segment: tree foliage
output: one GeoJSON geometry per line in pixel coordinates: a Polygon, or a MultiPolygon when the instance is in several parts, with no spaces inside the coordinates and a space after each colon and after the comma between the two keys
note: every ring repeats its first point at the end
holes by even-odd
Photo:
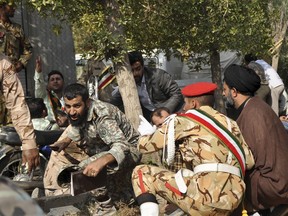
{"type": "Polygon", "coordinates": [[[168,56],[176,51],[180,52],[185,59],[196,54],[205,54],[211,62],[212,78],[219,86],[218,99],[221,103],[220,93],[221,83],[221,73],[219,53],[222,51],[233,50],[243,53],[252,52],[256,54],[262,53],[267,53],[272,44],[271,31],[271,24],[268,7],[270,0],[181,0],[177,1],[173,0],[112,0],[110,1],[102,0],[27,0],[30,5],[45,15],[55,14],[61,20],[67,20],[73,25],[76,35],[77,46],[84,52],[93,54],[97,57],[111,57],[116,62],[121,62],[125,53],[130,50],[142,50],[149,54],[156,49],[164,50],[168,56]],[[111,31],[110,21],[116,22],[121,30],[121,34],[111,31]],[[117,14],[113,6],[117,5],[117,14]],[[111,14],[116,14],[111,21],[111,14]]]}
{"type": "Polygon", "coordinates": [[[171,49],[180,50],[185,54],[196,53],[205,53],[211,50],[216,50],[220,51],[230,49],[243,51],[244,52],[249,51],[264,52],[271,44],[271,31],[269,27],[268,0],[245,0],[241,1],[233,0],[183,0],[179,1],[169,0],[140,0],[136,1],[130,0],[115,0],[119,5],[119,15],[116,21],[124,30],[124,35],[119,36],[112,35],[107,26],[107,18],[111,12],[110,8],[105,5],[105,0],[68,0],[30,0],[29,3],[35,8],[43,14],[47,15],[56,14],[61,20],[65,19],[72,23],[78,35],[78,44],[83,51],[95,53],[101,55],[115,49],[124,50],[139,49],[144,50],[150,53],[156,48],[161,49],[169,53],[171,49]]]}

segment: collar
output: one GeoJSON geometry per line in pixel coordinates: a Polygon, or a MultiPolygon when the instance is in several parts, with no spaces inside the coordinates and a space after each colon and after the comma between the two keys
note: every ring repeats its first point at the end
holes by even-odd
{"type": "Polygon", "coordinates": [[[246,105],[247,103],[252,97],[251,96],[249,97],[241,104],[237,110],[238,113],[240,114],[246,105]]]}
{"type": "Polygon", "coordinates": [[[90,104],[88,110],[87,117],[87,121],[92,121],[93,117],[93,112],[94,114],[93,109],[94,111],[93,107],[95,106],[96,102],[94,99],[88,99],[90,100],[90,104]]]}
{"type": "Polygon", "coordinates": [[[209,113],[218,112],[216,110],[209,106],[205,105],[206,106],[201,106],[199,109],[207,113],[209,113]]]}

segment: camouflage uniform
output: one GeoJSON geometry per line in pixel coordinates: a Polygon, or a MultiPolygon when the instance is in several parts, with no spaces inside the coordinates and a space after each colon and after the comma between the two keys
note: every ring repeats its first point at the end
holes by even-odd
{"type": "Polygon", "coordinates": [[[10,58],[9,59],[13,64],[19,61],[23,64],[24,68],[27,64],[29,59],[31,58],[32,54],[32,47],[28,39],[25,37],[24,32],[21,26],[21,25],[14,23],[1,23],[0,21],[0,34],[2,37],[0,36],[0,51],[10,58]]]}
{"type": "Polygon", "coordinates": [[[110,153],[116,159],[116,163],[108,166],[108,174],[113,174],[110,179],[108,175],[108,189],[110,191],[109,185],[112,185],[109,180],[113,179],[114,183],[113,191],[116,195],[117,188],[123,192],[123,188],[120,188],[121,180],[124,180],[124,173],[128,176],[131,184],[131,175],[129,175],[129,166],[131,171],[140,160],[140,154],[136,148],[139,136],[138,132],[133,128],[132,124],[128,121],[123,113],[116,107],[110,104],[98,100],[96,101],[92,101],[88,111],[88,114],[86,124],[80,128],[76,128],[69,126],[59,140],[68,135],[74,141],[63,151],[59,153],[53,151],[45,172],[44,180],[44,184],[46,191],[46,195],[57,195],[67,193],[70,191],[69,187],[64,187],[58,184],[57,181],[58,174],[66,167],[70,164],[79,164],[79,166],[84,167],[91,162],[104,155],[110,153]],[[114,177],[123,171],[119,178],[114,177]]]}
{"type": "Polygon", "coordinates": [[[0,53],[0,78],[2,85],[2,91],[6,104],[7,109],[11,111],[11,115],[13,124],[22,141],[22,146],[23,150],[33,149],[37,147],[36,144],[34,131],[29,110],[27,105],[25,101],[25,97],[23,89],[20,81],[18,78],[13,65],[10,62],[7,57],[0,53]]]}
{"type": "Polygon", "coordinates": [[[34,200],[32,200],[30,196],[20,188],[15,185],[8,179],[1,176],[0,179],[0,215],[2,216],[7,215],[35,215],[40,216],[45,215],[41,208],[40,208],[34,200]]]}
{"type": "MultiPolygon", "coordinates": [[[[245,190],[245,185],[243,180],[239,176],[224,172],[201,172],[194,174],[190,171],[191,176],[183,178],[188,188],[186,193],[181,193],[175,181],[175,173],[168,170],[147,165],[140,165],[133,170],[132,181],[133,187],[136,197],[148,193],[155,195],[158,194],[170,202],[176,204],[184,211],[190,215],[229,215],[240,203],[245,190]]],[[[217,163],[223,163],[238,167],[238,163],[234,156],[229,157],[229,151],[219,138],[213,134],[197,122],[189,118],[181,116],[176,116],[174,120],[175,126],[175,139],[182,142],[179,146],[184,161],[190,163],[193,168],[200,164],[217,163]]],[[[163,148],[167,123],[160,128],[152,136],[144,136],[139,139],[139,149],[141,153],[147,153],[156,151],[163,148]]],[[[240,143],[244,150],[246,158],[246,164],[247,168],[251,168],[254,164],[254,160],[251,152],[244,140],[235,121],[230,120],[231,124],[231,131],[235,137],[240,143]]],[[[228,129],[228,124],[225,116],[208,106],[202,106],[200,109],[216,119],[228,129]]]]}
{"type": "MultiPolygon", "coordinates": [[[[27,64],[32,55],[32,47],[28,39],[26,38],[25,37],[24,32],[21,26],[21,25],[14,23],[2,23],[0,20],[0,52],[8,56],[9,60],[14,64],[18,61],[19,61],[23,64],[24,68],[27,64]]],[[[5,100],[2,94],[0,94],[0,107],[1,113],[5,113],[5,115],[0,115],[0,118],[1,124],[7,124],[11,123],[11,121],[10,112],[5,109],[5,100]]]]}

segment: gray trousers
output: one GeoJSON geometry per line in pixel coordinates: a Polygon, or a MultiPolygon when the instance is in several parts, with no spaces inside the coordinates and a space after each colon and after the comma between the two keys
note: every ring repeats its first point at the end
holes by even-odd
{"type": "Polygon", "coordinates": [[[274,88],[271,88],[271,96],[268,101],[271,106],[271,107],[277,115],[278,117],[279,115],[279,105],[280,95],[283,93],[284,89],[284,85],[280,85],[274,88]]]}

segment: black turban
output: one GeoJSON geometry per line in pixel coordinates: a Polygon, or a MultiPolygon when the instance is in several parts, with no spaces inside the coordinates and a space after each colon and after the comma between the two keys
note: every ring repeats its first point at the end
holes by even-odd
{"type": "Polygon", "coordinates": [[[261,82],[260,77],[256,74],[254,70],[245,67],[240,65],[232,64],[225,70],[224,75],[224,80],[229,87],[232,88],[234,87],[236,90],[242,93],[250,93],[254,94],[259,88],[261,84],[261,82]]]}

